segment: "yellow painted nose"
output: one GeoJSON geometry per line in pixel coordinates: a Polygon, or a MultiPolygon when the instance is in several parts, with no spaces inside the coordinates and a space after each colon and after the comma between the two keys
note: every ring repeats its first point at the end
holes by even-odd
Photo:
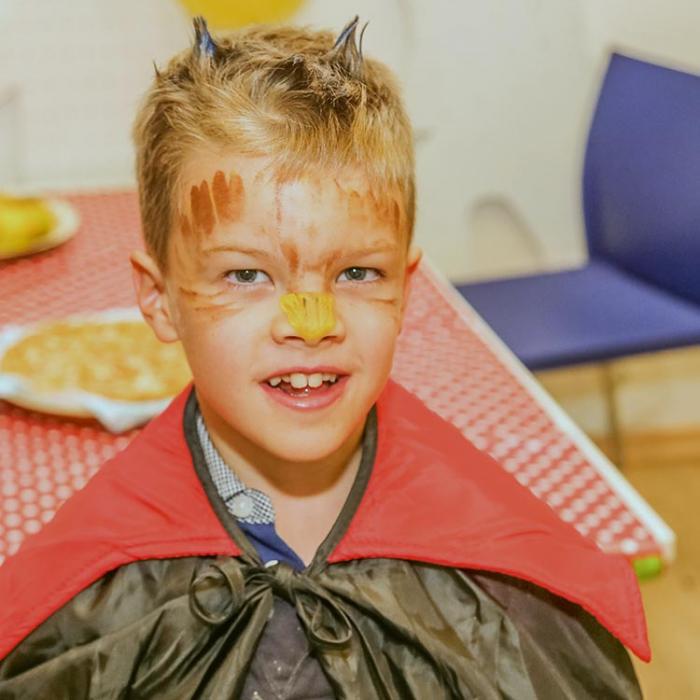
{"type": "Polygon", "coordinates": [[[280,305],[292,327],[305,341],[313,341],[321,338],[334,329],[336,322],[334,308],[334,296],[324,292],[303,292],[297,293],[293,292],[284,294],[280,299],[280,305]]]}

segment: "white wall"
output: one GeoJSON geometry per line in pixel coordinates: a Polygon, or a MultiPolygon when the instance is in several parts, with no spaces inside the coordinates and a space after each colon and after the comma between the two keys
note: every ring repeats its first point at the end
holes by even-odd
{"type": "MultiPolygon", "coordinates": [[[[607,47],[611,42],[648,49],[660,57],[700,68],[700,43],[695,36],[700,21],[700,4],[693,0],[664,3],[652,0],[401,0],[309,0],[295,21],[339,29],[356,12],[371,22],[365,38],[365,50],[392,65],[404,85],[407,104],[420,138],[417,153],[419,187],[417,239],[449,276],[462,279],[579,264],[585,257],[580,208],[580,170],[585,137],[607,47]]],[[[28,184],[64,187],[132,182],[130,130],[136,103],[152,76],[152,60],[161,61],[190,42],[190,22],[175,0],[73,0],[69,2],[0,0],[0,90],[11,81],[20,85],[17,180],[28,184]]],[[[7,177],[9,158],[0,151],[0,177],[7,177]]],[[[13,121],[0,115],[0,125],[13,121]]]]}
{"type": "Polygon", "coordinates": [[[697,37],[700,24],[700,4],[695,0],[672,0],[666,3],[659,0],[587,0],[581,5],[586,26],[586,46],[589,60],[601,65],[608,50],[615,49],[692,72],[700,72],[700,42],[697,37]]]}
{"type": "Polygon", "coordinates": [[[71,187],[74,183],[83,184],[130,181],[132,177],[132,157],[129,131],[138,99],[153,74],[152,59],[161,60],[184,45],[188,30],[185,15],[172,0],[73,0],[61,2],[50,0],[0,0],[0,84],[14,82],[21,91],[19,105],[20,126],[18,135],[20,163],[16,177],[21,182],[71,187]]]}
{"type": "MultiPolygon", "coordinates": [[[[368,1],[310,0],[296,21],[340,28],[355,11],[371,22],[366,35],[366,50],[394,66],[405,86],[407,102],[422,139],[418,154],[419,196],[418,238],[447,274],[462,277],[478,272],[480,261],[470,254],[471,209],[482,198],[507,197],[517,216],[539,238],[540,264],[570,263],[580,257],[580,227],[578,211],[578,146],[585,105],[583,36],[577,3],[556,0],[504,0],[487,2],[451,0],[368,1]]],[[[130,124],[136,104],[152,73],[151,59],[160,61],[188,42],[189,25],[174,0],[100,0],[73,0],[69,2],[0,0],[0,84],[11,80],[21,85],[20,180],[69,186],[78,183],[122,182],[131,178],[130,124]]],[[[492,267],[521,249],[490,251],[488,231],[485,245],[475,247],[492,267]]]]}

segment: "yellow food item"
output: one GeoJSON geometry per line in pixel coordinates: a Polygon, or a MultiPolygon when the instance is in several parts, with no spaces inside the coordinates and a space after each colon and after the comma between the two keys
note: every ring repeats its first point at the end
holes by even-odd
{"type": "Polygon", "coordinates": [[[321,338],[333,329],[336,323],[334,311],[334,297],[327,293],[303,292],[301,293],[287,293],[280,298],[280,305],[293,328],[306,340],[312,341],[321,338]]]}
{"type": "Polygon", "coordinates": [[[0,360],[0,372],[20,374],[28,380],[33,391],[51,393],[80,389],[116,400],[135,401],[163,399],[177,394],[190,381],[190,372],[180,344],[164,344],[157,340],[148,326],[142,321],[86,322],[59,321],[42,324],[9,348],[0,360]]]}
{"type": "Polygon", "coordinates": [[[5,195],[0,195],[0,254],[6,254],[21,253],[33,247],[55,227],[56,221],[54,214],[43,200],[37,198],[21,197],[13,197],[5,195]]]}

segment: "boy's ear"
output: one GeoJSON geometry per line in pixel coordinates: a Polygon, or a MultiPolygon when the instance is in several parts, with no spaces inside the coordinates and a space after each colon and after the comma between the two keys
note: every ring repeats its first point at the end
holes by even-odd
{"type": "Polygon", "coordinates": [[[404,315],[408,302],[410,294],[410,283],[413,276],[419,265],[423,255],[423,251],[417,246],[412,244],[409,248],[407,256],[406,274],[405,275],[403,300],[401,310],[401,319],[403,320],[404,315]]]}
{"type": "Polygon", "coordinates": [[[130,258],[132,273],[138,305],[146,322],[150,325],[158,339],[166,343],[178,341],[178,334],[172,316],[167,295],[165,280],[156,261],[146,252],[138,250],[132,252],[130,258]]]}

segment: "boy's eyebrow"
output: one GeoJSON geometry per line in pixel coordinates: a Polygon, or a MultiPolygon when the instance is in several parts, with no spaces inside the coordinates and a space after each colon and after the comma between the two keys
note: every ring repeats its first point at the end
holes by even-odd
{"type": "MultiPolygon", "coordinates": [[[[350,255],[355,256],[360,256],[383,252],[395,252],[400,248],[397,244],[381,242],[374,246],[370,246],[362,249],[355,250],[344,248],[340,250],[329,253],[327,257],[332,260],[341,255],[346,256],[350,255]]],[[[267,250],[236,245],[222,245],[204,248],[202,252],[206,254],[213,254],[219,252],[236,252],[253,256],[258,255],[266,257],[275,257],[274,254],[267,250]]]]}
{"type": "Polygon", "coordinates": [[[381,242],[376,245],[367,247],[362,249],[352,249],[344,248],[335,251],[331,251],[324,255],[321,261],[322,266],[330,266],[337,260],[345,258],[361,258],[373,254],[388,252],[394,252],[398,250],[399,246],[392,244],[381,242]]]}
{"type": "Polygon", "coordinates": [[[238,245],[221,245],[211,247],[203,248],[202,251],[205,254],[211,254],[219,252],[236,252],[251,255],[261,255],[269,257],[273,257],[270,252],[262,249],[248,248],[238,245]]]}
{"type": "Polygon", "coordinates": [[[393,252],[399,250],[400,246],[395,243],[389,243],[379,242],[376,244],[363,249],[353,250],[349,250],[347,254],[354,255],[365,255],[380,252],[393,252]]]}

